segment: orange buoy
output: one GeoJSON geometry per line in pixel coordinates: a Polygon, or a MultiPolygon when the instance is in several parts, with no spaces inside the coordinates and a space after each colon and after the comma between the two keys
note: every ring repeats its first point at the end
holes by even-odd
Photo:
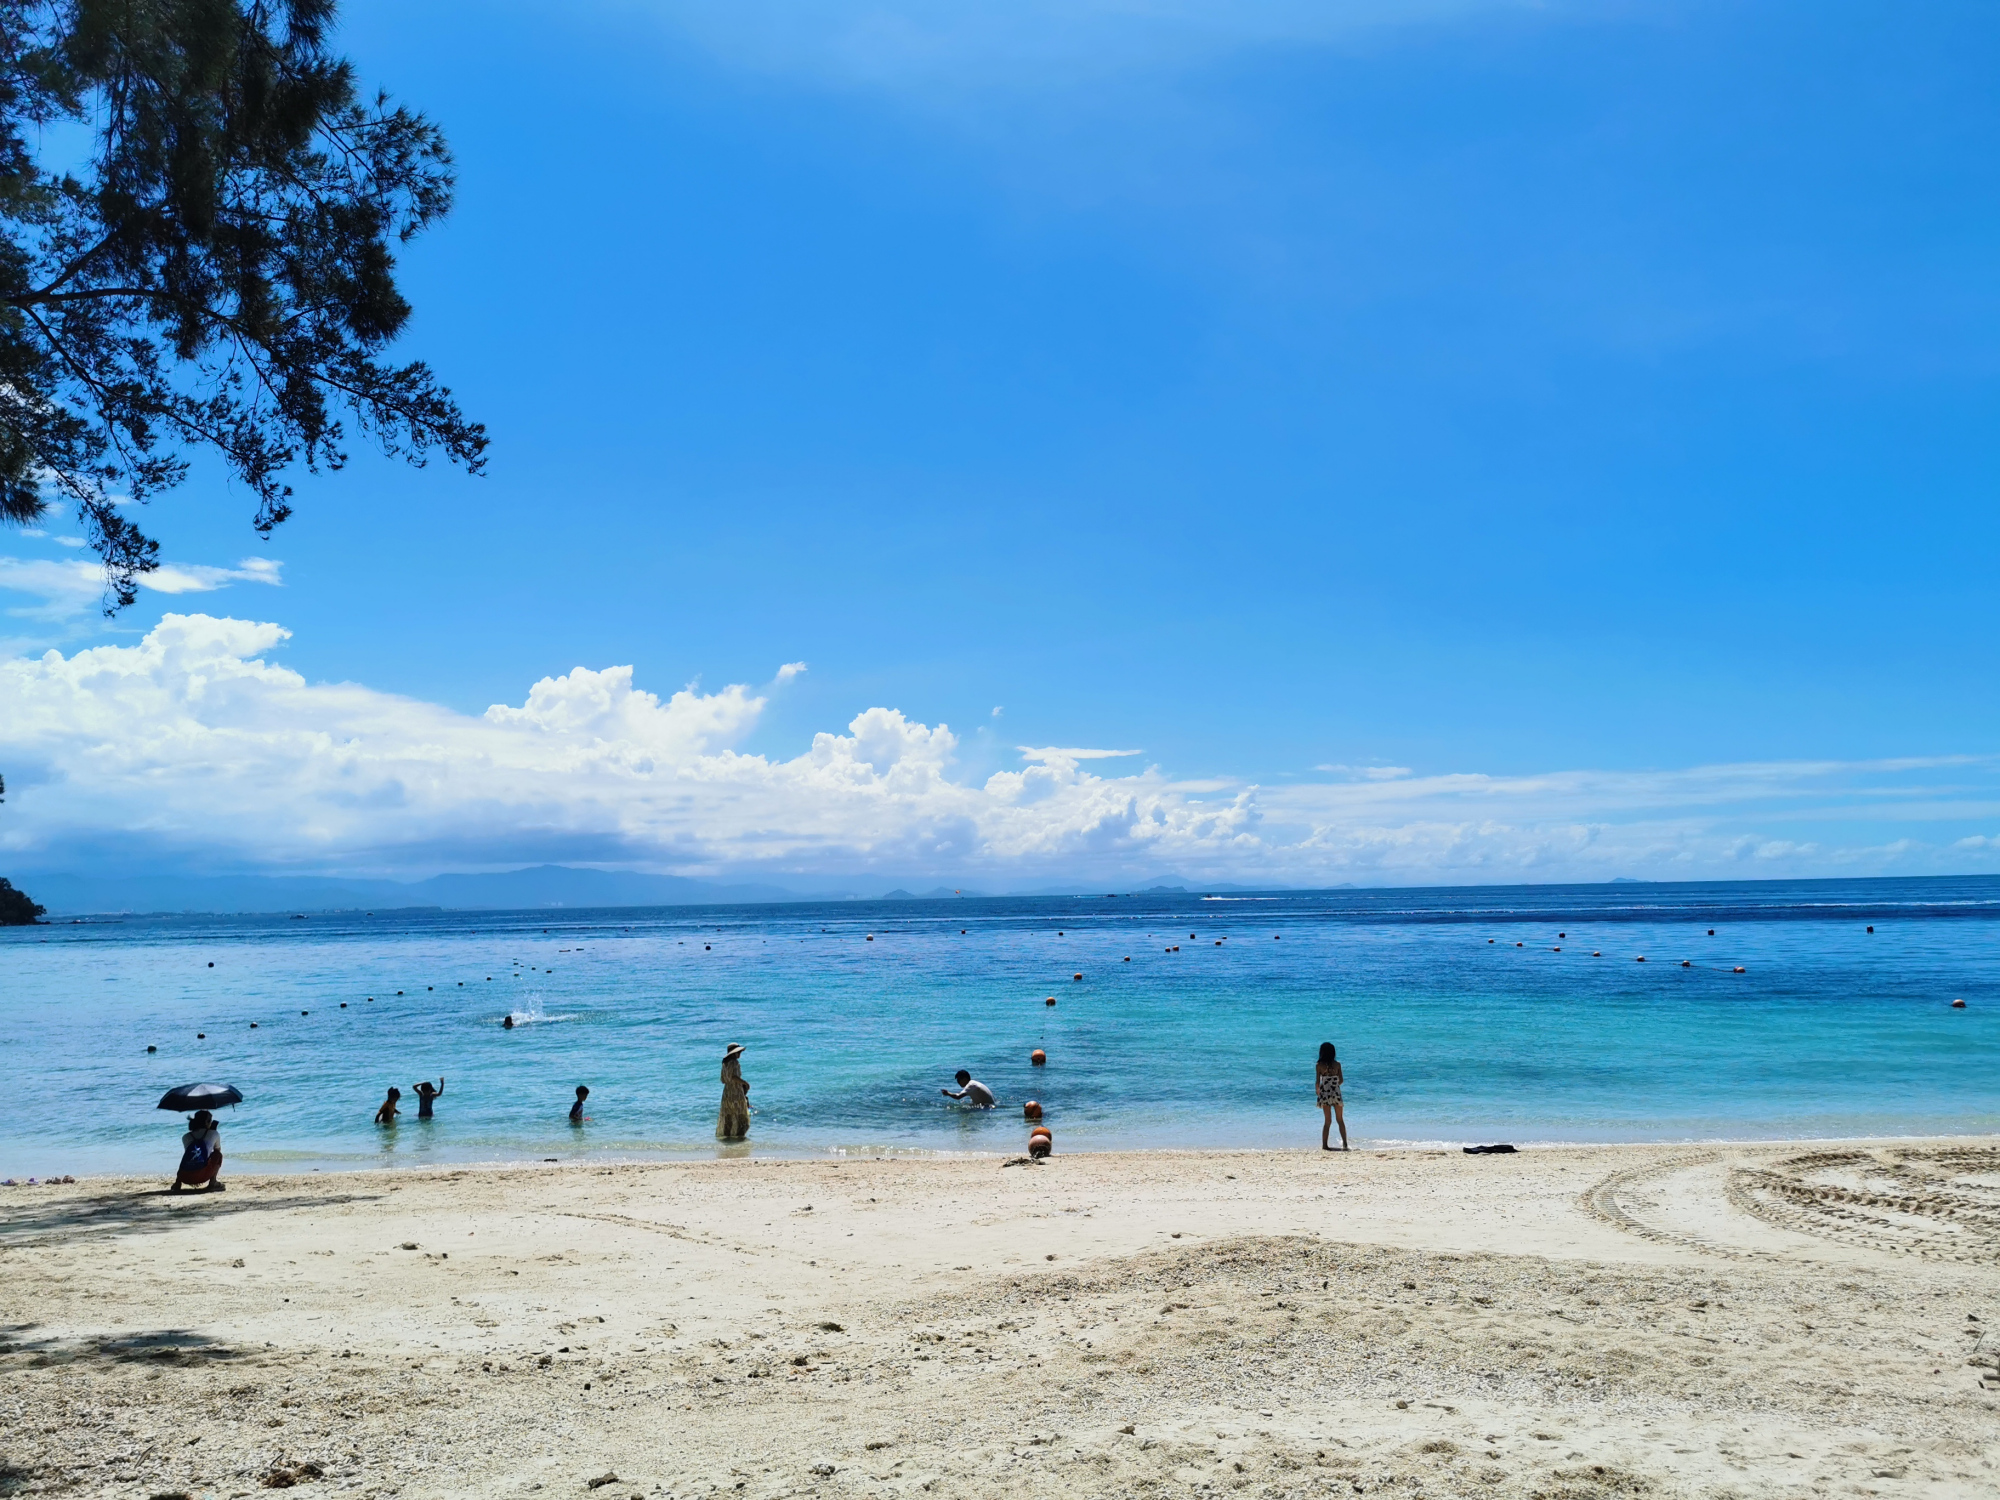
{"type": "Polygon", "coordinates": [[[1962,1009],[1966,1008],[1966,1001],[1962,998],[1956,998],[1951,1002],[1951,1007],[1962,1009]]]}
{"type": "Polygon", "coordinates": [[[1073,976],[1073,981],[1081,981],[1083,977],[1082,973],[1075,973],[1073,976]]]}
{"type": "Polygon", "coordinates": [[[1593,950],[1592,956],[1601,956],[1601,950],[1593,950]]]}
{"type": "Polygon", "coordinates": [[[1130,962],[1131,960],[1130,956],[1126,956],[1123,960],[1125,962],[1130,962]]]}
{"type": "Polygon", "coordinates": [[[1046,1055],[1042,1049],[1035,1049],[1031,1052],[1030,1061],[1032,1066],[1040,1067],[1046,1065],[1046,1055]]]}
{"type": "Polygon", "coordinates": [[[1739,974],[1746,972],[1745,968],[1742,966],[1736,966],[1732,971],[1739,974]]]}
{"type": "Polygon", "coordinates": [[[1043,1112],[1042,1107],[1037,1100],[1029,1100],[1024,1103],[1023,1108],[1024,1119],[1031,1122],[1041,1120],[1043,1112]]]}
{"type": "Polygon", "coordinates": [[[1645,960],[1644,956],[1642,955],[1637,957],[1635,961],[1640,962],[1644,962],[1645,960]]]}
{"type": "Polygon", "coordinates": [[[1045,1005],[1049,1007],[1055,1006],[1057,1002],[1054,996],[1048,996],[1045,1001],[1045,1005]]]}
{"type": "Polygon", "coordinates": [[[1566,932],[1559,932],[1558,937],[1562,940],[1566,940],[1566,932]]]}
{"type": "Polygon", "coordinates": [[[1551,951],[1558,953],[1562,951],[1561,946],[1552,947],[1551,951]]]}
{"type": "Polygon", "coordinates": [[[1027,1144],[1028,1155],[1032,1158],[1038,1159],[1045,1158],[1052,1154],[1052,1136],[1045,1133],[1032,1136],[1027,1144]]]}

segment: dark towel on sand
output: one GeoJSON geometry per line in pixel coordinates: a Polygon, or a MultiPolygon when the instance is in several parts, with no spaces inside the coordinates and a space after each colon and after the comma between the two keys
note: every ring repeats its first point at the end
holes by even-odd
{"type": "Polygon", "coordinates": [[[1462,1148],[1465,1154],[1515,1154],[1516,1148],[1510,1144],[1493,1144],[1489,1145],[1466,1146],[1462,1148]]]}

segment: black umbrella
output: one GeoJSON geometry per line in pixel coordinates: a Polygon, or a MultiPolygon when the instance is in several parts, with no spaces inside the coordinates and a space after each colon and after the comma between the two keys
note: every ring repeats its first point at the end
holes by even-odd
{"type": "Polygon", "coordinates": [[[196,1083],[178,1087],[170,1091],[159,1101],[158,1109],[181,1112],[239,1104],[243,1097],[238,1089],[229,1085],[210,1083],[196,1083]]]}

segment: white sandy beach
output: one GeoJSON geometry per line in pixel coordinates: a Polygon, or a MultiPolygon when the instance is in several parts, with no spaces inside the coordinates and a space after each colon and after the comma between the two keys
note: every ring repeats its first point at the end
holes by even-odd
{"type": "Polygon", "coordinates": [[[1547,1148],[1499,1158],[1430,1151],[1062,1155],[1035,1167],[985,1159],[793,1161],[232,1177],[227,1193],[167,1198],[160,1178],[0,1190],[0,1495],[228,1496],[282,1487],[362,1495],[1180,1495],[1471,1495],[1561,1500],[1649,1496],[1994,1496],[2000,1479],[2000,1146],[1952,1144],[1547,1148]]]}

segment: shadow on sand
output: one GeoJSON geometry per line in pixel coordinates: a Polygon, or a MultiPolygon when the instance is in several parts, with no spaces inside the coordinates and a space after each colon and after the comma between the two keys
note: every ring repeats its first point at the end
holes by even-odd
{"type": "Polygon", "coordinates": [[[264,1351],[243,1349],[191,1329],[166,1329],[75,1337],[37,1336],[38,1323],[0,1326],[0,1358],[11,1364],[18,1359],[33,1367],[84,1363],[107,1364],[189,1365],[239,1360],[264,1351]]]}
{"type": "Polygon", "coordinates": [[[192,1192],[175,1195],[163,1187],[122,1187],[91,1191],[14,1190],[0,1204],[0,1247],[25,1248],[49,1241],[149,1233],[187,1227],[199,1221],[222,1223],[243,1214],[323,1209],[378,1199],[379,1194],[360,1193],[304,1194],[239,1186],[225,1192],[192,1192]]]}

